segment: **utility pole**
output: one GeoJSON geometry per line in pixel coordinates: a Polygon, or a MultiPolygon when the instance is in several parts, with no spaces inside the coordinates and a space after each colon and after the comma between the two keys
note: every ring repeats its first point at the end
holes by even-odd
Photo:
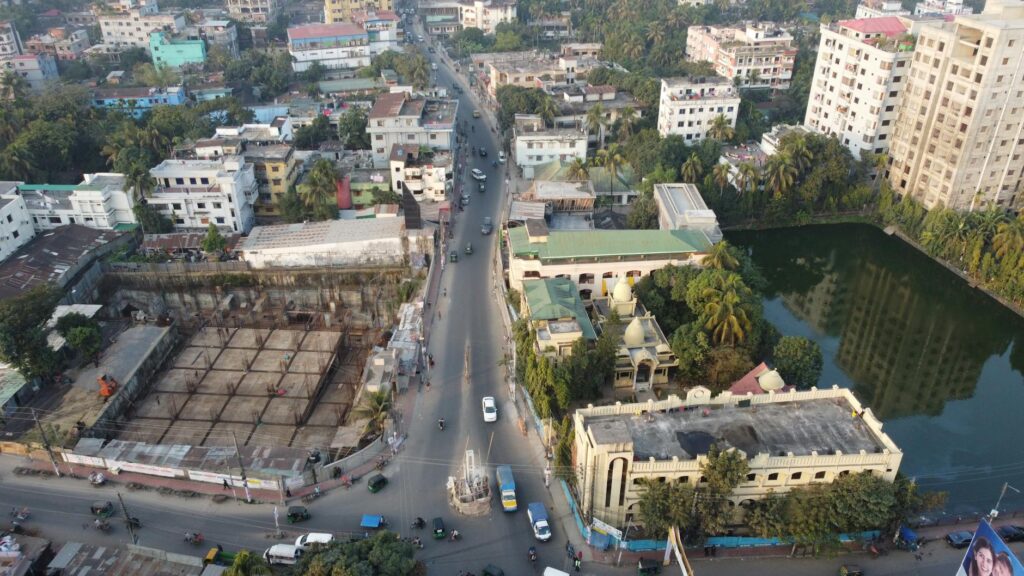
{"type": "Polygon", "coordinates": [[[999,513],[999,507],[1004,496],[1005,496],[1007,489],[1010,489],[1019,494],[1021,494],[1021,491],[1012,486],[1007,483],[1009,482],[1005,482],[1001,490],[1000,495],[994,508],[990,512],[988,516],[989,523],[998,517],[999,513]]]}
{"type": "Polygon", "coordinates": [[[37,416],[35,409],[33,407],[32,411],[32,415],[41,435],[45,450],[46,450],[57,477],[60,478],[61,474],[47,436],[37,416]]]}
{"type": "Polygon", "coordinates": [[[236,455],[241,472],[241,478],[245,494],[246,502],[248,503],[252,503],[251,495],[248,486],[245,469],[240,454],[236,435],[234,431],[232,431],[232,435],[236,451],[236,455]]]}
{"type": "Polygon", "coordinates": [[[120,492],[117,492],[117,496],[123,512],[128,530],[131,536],[132,544],[138,544],[138,537],[135,532],[132,517],[129,513],[120,492]]]}

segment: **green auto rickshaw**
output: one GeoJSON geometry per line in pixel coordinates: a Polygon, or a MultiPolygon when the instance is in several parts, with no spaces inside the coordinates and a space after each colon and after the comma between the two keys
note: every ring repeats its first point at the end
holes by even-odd
{"type": "Polygon", "coordinates": [[[640,558],[638,564],[638,570],[637,572],[638,576],[646,576],[658,574],[661,572],[662,566],[656,559],[640,558]]]}
{"type": "Polygon", "coordinates": [[[96,501],[91,506],[91,514],[100,518],[108,518],[114,514],[114,508],[112,502],[108,501],[96,501]]]}
{"type": "Polygon", "coordinates": [[[383,489],[388,483],[388,479],[384,476],[380,474],[376,474],[370,478],[367,483],[368,489],[371,493],[376,493],[383,489]]]}
{"type": "Polygon", "coordinates": [[[287,511],[287,519],[290,524],[307,520],[311,517],[309,510],[302,506],[290,506],[287,511]]]}
{"type": "Polygon", "coordinates": [[[446,535],[446,532],[444,524],[443,519],[439,517],[437,517],[432,520],[433,530],[432,534],[434,539],[444,539],[446,535]]]}

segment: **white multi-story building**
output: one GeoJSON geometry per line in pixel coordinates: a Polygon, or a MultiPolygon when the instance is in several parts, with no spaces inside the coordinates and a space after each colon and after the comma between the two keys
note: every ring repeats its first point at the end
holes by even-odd
{"type": "Polygon", "coordinates": [[[228,12],[234,19],[245,22],[257,24],[264,24],[271,23],[276,19],[279,9],[279,5],[278,0],[226,0],[226,5],[228,12]]]}
{"type": "Polygon", "coordinates": [[[679,135],[688,142],[692,143],[701,141],[708,137],[709,130],[718,116],[723,116],[731,127],[735,127],[741,98],[733,83],[723,76],[702,77],[668,78],[662,79],[658,125],[660,136],[679,135]]]}
{"type": "Polygon", "coordinates": [[[5,260],[36,235],[24,200],[17,192],[18,182],[0,182],[0,261],[5,260]]]}
{"type": "Polygon", "coordinates": [[[913,40],[906,37],[910,30],[901,17],[890,16],[879,18],[844,20],[821,26],[821,38],[804,123],[807,128],[822,134],[837,137],[857,159],[861,152],[883,153],[888,150],[898,103],[907,79],[914,46],[913,40]]]}
{"type": "Polygon", "coordinates": [[[302,72],[315,62],[328,69],[353,69],[369,66],[371,57],[368,35],[360,26],[352,23],[337,23],[333,24],[310,24],[288,28],[288,51],[292,55],[294,72],[302,72]]]}
{"type": "Polygon", "coordinates": [[[407,92],[399,92],[379,95],[368,115],[367,131],[371,141],[374,162],[379,167],[387,165],[392,148],[396,144],[404,146],[422,146],[449,151],[453,149],[455,141],[454,133],[458,104],[458,100],[430,99],[411,95],[407,92]]]}
{"type": "Polygon", "coordinates": [[[495,34],[498,23],[515,23],[517,16],[516,0],[422,0],[418,6],[419,13],[424,19],[428,33],[441,36],[448,36],[462,29],[475,28],[482,30],[486,34],[495,34]]]}
{"type": "Polygon", "coordinates": [[[790,86],[797,49],[793,45],[793,37],[784,30],[771,23],[757,24],[752,23],[740,28],[705,26],[689,26],[687,34],[686,56],[689,61],[706,61],[712,63],[717,74],[739,83],[743,87],[784,89],[790,86]]]}
{"type": "Polygon", "coordinates": [[[392,147],[390,159],[391,189],[397,193],[403,194],[403,183],[418,201],[444,201],[447,193],[452,185],[452,160],[451,153],[446,151],[426,151],[416,144],[411,146],[396,144],[392,147]]]}
{"type": "Polygon", "coordinates": [[[48,54],[22,54],[3,62],[4,68],[23,78],[33,91],[42,91],[51,83],[59,79],[58,69],[54,57],[48,54]]]}
{"type": "Polygon", "coordinates": [[[863,0],[857,7],[855,15],[855,19],[872,18],[876,18],[888,16],[905,16],[911,13],[907,10],[903,10],[901,0],[863,0]]]}
{"type": "Polygon", "coordinates": [[[399,50],[400,43],[404,35],[399,25],[401,19],[392,11],[357,10],[352,13],[351,21],[361,27],[367,34],[369,45],[369,53],[373,56],[389,50],[399,50]]]}
{"type": "Polygon", "coordinates": [[[953,21],[927,24],[921,28],[896,118],[890,150],[889,182],[896,193],[914,198],[929,209],[940,205],[957,210],[979,210],[990,204],[1013,210],[1024,206],[1022,157],[1024,147],[1024,1],[990,0],[982,14],[958,16],[953,21]]]}
{"type": "Polygon", "coordinates": [[[915,15],[927,15],[931,14],[948,15],[972,14],[974,9],[964,6],[963,0],[922,0],[915,5],[914,11],[915,15]]]}
{"type": "Polygon", "coordinates": [[[258,195],[258,188],[252,164],[245,162],[240,156],[228,156],[213,160],[166,160],[149,171],[157,185],[148,203],[171,220],[177,229],[206,229],[212,223],[222,230],[248,233],[254,223],[254,212],[253,205],[258,195]]]}
{"type": "Polygon", "coordinates": [[[523,172],[524,177],[530,179],[536,166],[556,160],[568,162],[574,159],[587,160],[588,133],[585,127],[573,128],[550,128],[546,126],[544,120],[538,115],[516,114],[513,139],[514,160],[523,172]]]}
{"type": "Polygon", "coordinates": [[[114,229],[135,223],[133,188],[128,184],[124,175],[116,173],[85,174],[83,182],[77,185],[39,185],[23,184],[18,186],[17,193],[23,197],[33,226],[36,231],[50,230],[62,226],[76,224],[99,229],[114,229]]]}
{"type": "Polygon", "coordinates": [[[101,14],[98,18],[104,45],[113,49],[124,49],[138,47],[150,51],[150,33],[155,32],[163,32],[171,34],[182,32],[186,25],[186,20],[183,13],[157,12],[155,4],[132,8],[123,13],[101,14]]]}
{"type": "Polygon", "coordinates": [[[5,21],[0,21],[0,62],[6,62],[23,53],[23,45],[17,30],[13,22],[5,21]]]}

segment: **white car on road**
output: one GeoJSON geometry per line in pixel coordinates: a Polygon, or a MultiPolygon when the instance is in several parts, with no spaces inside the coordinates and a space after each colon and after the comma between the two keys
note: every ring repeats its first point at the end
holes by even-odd
{"type": "Polygon", "coordinates": [[[471,172],[472,177],[479,181],[486,181],[486,176],[481,170],[474,168],[471,172]]]}
{"type": "Polygon", "coordinates": [[[497,410],[494,397],[487,396],[482,399],[482,405],[483,417],[485,422],[495,422],[497,419],[497,410]]]}
{"type": "Polygon", "coordinates": [[[498,154],[498,159],[500,163],[504,164],[506,161],[506,157],[504,151],[499,151],[498,154]]]}

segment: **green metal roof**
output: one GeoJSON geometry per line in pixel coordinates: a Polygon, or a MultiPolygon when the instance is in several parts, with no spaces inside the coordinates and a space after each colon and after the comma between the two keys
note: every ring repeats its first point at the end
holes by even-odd
{"type": "Polygon", "coordinates": [[[138,228],[139,225],[136,223],[117,223],[113,228],[114,231],[119,232],[125,232],[132,231],[138,228]]]}
{"type": "Polygon", "coordinates": [[[555,320],[572,318],[579,324],[584,337],[590,340],[596,340],[596,332],[590,320],[582,301],[579,297],[576,286],[571,280],[563,278],[550,278],[546,279],[527,280],[523,282],[524,295],[526,299],[531,320],[555,320]]]}
{"type": "Polygon", "coordinates": [[[16,370],[9,368],[0,369],[0,407],[6,405],[8,401],[16,395],[27,383],[26,379],[19,373],[16,370]]]}
{"type": "Polygon", "coordinates": [[[543,260],[562,260],[657,256],[706,252],[710,249],[711,244],[704,232],[691,230],[551,230],[546,242],[530,242],[525,226],[508,229],[513,255],[517,257],[531,257],[543,260]]]}
{"type": "Polygon", "coordinates": [[[70,192],[75,191],[78,187],[78,185],[66,185],[44,184],[23,184],[18,186],[18,190],[31,191],[65,191],[70,192]]]}
{"type": "Polygon", "coordinates": [[[320,91],[325,93],[334,92],[365,90],[372,90],[381,87],[381,82],[375,78],[352,78],[348,79],[328,80],[318,82],[320,91]]]}

